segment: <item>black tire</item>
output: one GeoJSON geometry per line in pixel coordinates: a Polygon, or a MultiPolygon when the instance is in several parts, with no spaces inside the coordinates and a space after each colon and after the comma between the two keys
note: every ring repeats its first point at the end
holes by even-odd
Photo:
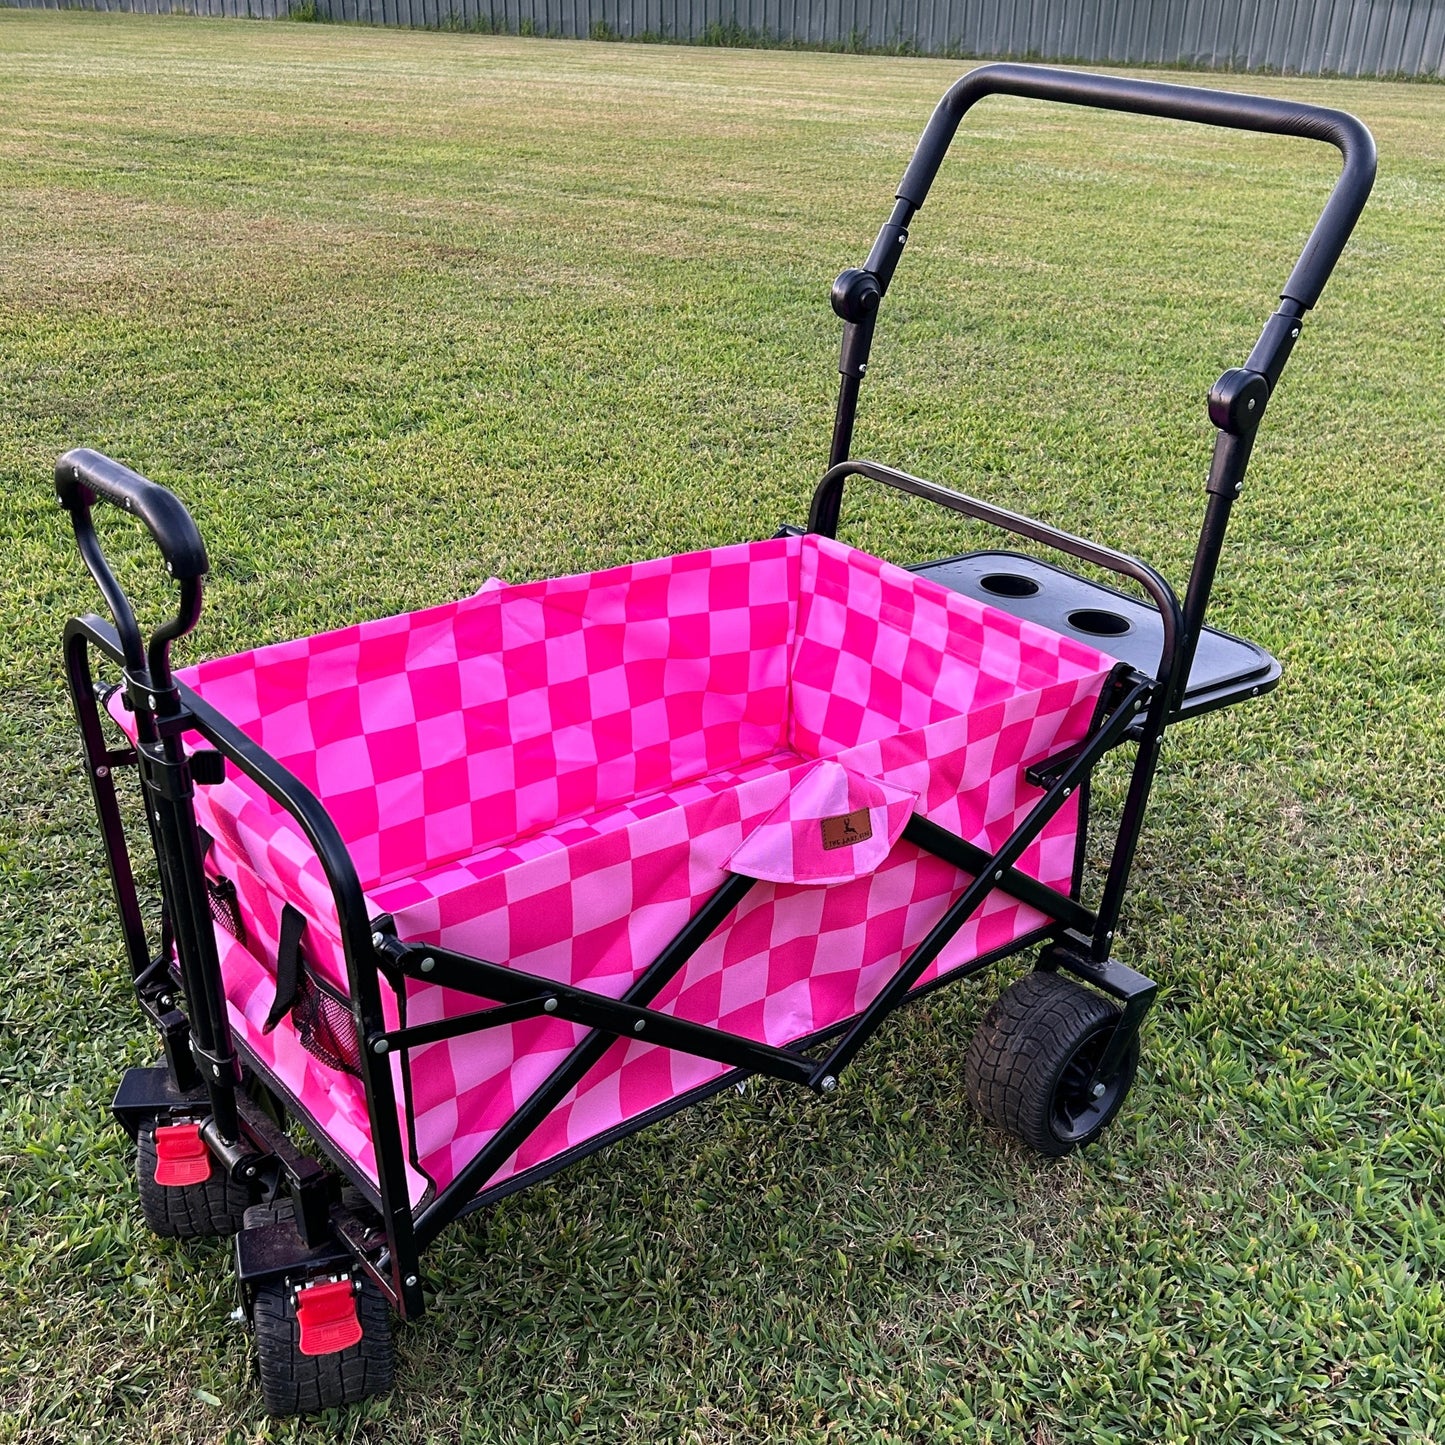
{"type": "Polygon", "coordinates": [[[1095,1098],[1086,1086],[1119,1020],[1121,1011],[1104,997],[1059,974],[1040,971],[1024,977],[1007,988],[994,1003],[973,1037],[966,1056],[966,1085],[970,1102],[981,1115],[1045,1156],[1060,1157],[1094,1141],[1119,1111],[1136,1075],[1139,1058],[1138,1035],[1130,1044],[1118,1072],[1095,1098]]]}
{"type": "Polygon", "coordinates": [[[230,1236],[241,1230],[252,1197],[250,1188],[234,1181],[218,1161],[213,1159],[209,1178],[197,1184],[177,1187],[162,1185],[155,1180],[157,1160],[154,1124],[142,1124],[137,1137],[136,1173],[141,1210],[149,1228],[159,1236],[183,1239],[230,1236]]]}
{"type": "MultiPolygon", "coordinates": [[[[272,1416],[303,1415],[330,1408],[347,1406],[393,1389],[395,1362],[389,1306],[379,1289],[368,1279],[363,1279],[357,1303],[363,1334],[358,1344],[328,1355],[306,1356],[299,1351],[299,1330],[292,1287],[281,1281],[261,1285],[256,1290],[253,1313],[256,1352],[264,1406],[272,1416]]],[[[245,1222],[248,1227],[292,1219],[290,1200],[248,1209],[245,1222]]]]}

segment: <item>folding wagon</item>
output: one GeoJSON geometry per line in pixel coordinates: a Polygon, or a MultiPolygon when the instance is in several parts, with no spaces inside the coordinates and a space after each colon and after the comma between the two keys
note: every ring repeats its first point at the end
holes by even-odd
{"type": "Polygon", "coordinates": [[[282,1414],[349,1402],[391,1386],[390,1306],[409,1319],[424,1309],[419,1252],[449,1223],[750,1074],[797,1083],[826,1097],[895,1007],[1022,950],[1038,950],[1036,967],[1000,995],[966,1051],[966,1092],[985,1117],[1047,1155],[1094,1140],[1125,1101],[1155,984],[1110,956],[1165,728],[1272,689],[1280,668],[1261,648],[1203,625],[1226,527],[1267,401],[1369,194],[1376,162],[1370,133],[1348,114],[1277,100],[1020,65],[990,65],[967,74],[935,110],[866,264],[837,278],[832,303],[844,327],[832,455],[805,528],[703,552],[482,591],[456,602],[171,671],[170,647],[197,625],[208,558],[193,519],[171,493],[92,450],[72,450],[57,463],[55,488],[113,618],[75,617],[65,630],[65,663],[136,993],[164,1045],[164,1063],[127,1072],[112,1107],[137,1145],[140,1206],[158,1234],[231,1236],[267,1408],[282,1414]],[[1220,376],[1207,403],[1216,435],[1202,529],[1184,601],[1144,562],[848,452],[879,305],[954,132],[975,101],[996,92],[1327,141],[1343,151],[1344,170],[1247,363],[1220,376]],[[835,540],[845,482],[892,486],[1136,584],[1146,601],[1015,551],[974,552],[904,569],[835,540]],[[98,543],[91,508],[104,499],[146,524],[180,593],[175,617],[146,638],[98,543]],[[1098,904],[1081,897],[1089,783],[1100,758],[1127,743],[1133,764],[1098,904]],[[134,771],[161,883],[159,938],[143,922],[115,781],[134,771]],[[120,672],[110,688],[93,681],[95,652],[120,672]],[[320,1160],[297,1147],[292,1120],[305,1126],[320,1160]]]}

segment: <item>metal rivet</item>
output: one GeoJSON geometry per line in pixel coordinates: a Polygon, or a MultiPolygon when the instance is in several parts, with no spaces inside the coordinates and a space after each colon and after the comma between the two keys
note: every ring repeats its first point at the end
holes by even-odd
{"type": "Polygon", "coordinates": [[[102,779],[106,778],[110,775],[110,770],[108,766],[103,765],[96,768],[95,773],[96,777],[102,779]]]}
{"type": "Polygon", "coordinates": [[[374,1052],[379,1055],[383,1055],[387,1053],[389,1049],[389,1042],[384,1038],[378,1038],[373,1043],[372,1047],[374,1052]]]}
{"type": "Polygon", "coordinates": [[[1112,940],[1114,934],[1112,930],[1106,932],[1105,936],[1106,940],[1112,940]]]}
{"type": "Polygon", "coordinates": [[[554,997],[545,1000],[543,1007],[545,1012],[549,1013],[556,1013],[558,1006],[558,1000],[554,997]]]}
{"type": "Polygon", "coordinates": [[[422,959],[420,963],[420,970],[425,973],[431,972],[435,966],[435,958],[428,956],[422,959]]]}
{"type": "Polygon", "coordinates": [[[1256,403],[1255,399],[1250,399],[1247,405],[1247,409],[1251,411],[1255,409],[1256,403]]]}
{"type": "Polygon", "coordinates": [[[831,1076],[825,1076],[820,1082],[820,1087],[823,1093],[830,1094],[837,1090],[837,1081],[835,1077],[831,1076]]]}
{"type": "Polygon", "coordinates": [[[1297,326],[1296,328],[1292,329],[1291,334],[1292,339],[1296,338],[1300,335],[1300,330],[1297,326]]]}
{"type": "Polygon", "coordinates": [[[865,375],[867,370],[867,365],[868,364],[864,363],[859,365],[859,372],[860,376],[865,375]]]}
{"type": "Polygon", "coordinates": [[[1259,693],[1259,687],[1251,688],[1251,696],[1257,696],[1259,693]]]}
{"type": "Polygon", "coordinates": [[[994,875],[995,881],[999,881],[1003,879],[1004,875],[1004,870],[997,870],[994,875]]]}
{"type": "Polygon", "coordinates": [[[418,1278],[415,1274],[406,1276],[404,1283],[409,1288],[413,1288],[417,1286],[418,1282],[418,1278]]]}
{"type": "Polygon", "coordinates": [[[373,947],[380,949],[385,941],[383,934],[379,932],[373,932],[371,939],[373,947]]]}
{"type": "Polygon", "coordinates": [[[156,697],[152,695],[148,695],[147,701],[150,708],[155,709],[157,705],[157,701],[156,697]]]}
{"type": "Polygon", "coordinates": [[[1072,787],[1066,787],[1063,791],[1062,796],[1066,798],[1070,796],[1073,790],[1072,787]]]}
{"type": "Polygon", "coordinates": [[[644,1031],[645,1025],[645,1020],[640,1019],[635,1022],[633,1027],[634,1033],[639,1034],[644,1031]]]}

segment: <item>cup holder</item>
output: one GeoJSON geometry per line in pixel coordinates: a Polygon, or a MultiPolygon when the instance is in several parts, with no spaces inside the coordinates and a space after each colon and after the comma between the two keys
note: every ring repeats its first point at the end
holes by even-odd
{"type": "Polygon", "coordinates": [[[1039,584],[1030,577],[1011,573],[992,573],[982,577],[978,585],[984,590],[994,595],[1003,597],[1018,598],[1031,596],[1039,592],[1039,584]]]}
{"type": "Polygon", "coordinates": [[[1070,626],[1080,632],[1094,636],[1109,637],[1121,636],[1131,630],[1131,623],[1119,614],[1101,609],[1085,608],[1070,612],[1067,619],[1070,626]]]}

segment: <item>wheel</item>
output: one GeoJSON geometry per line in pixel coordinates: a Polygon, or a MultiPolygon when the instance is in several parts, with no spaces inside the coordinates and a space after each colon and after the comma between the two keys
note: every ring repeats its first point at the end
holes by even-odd
{"type": "Polygon", "coordinates": [[[979,1113],[1044,1156],[1062,1156],[1095,1140],[1119,1110],[1135,1078],[1139,1059],[1138,1037],[1132,1040],[1113,1079],[1104,1082],[1096,1097],[1088,1085],[1122,1012],[1108,1000],[1068,978],[1052,972],[1035,972],[1015,982],[998,997],[973,1037],[966,1058],[966,1086],[970,1101],[979,1113]]]}
{"type": "MultiPolygon", "coordinates": [[[[293,1289],[282,1280],[258,1286],[254,1297],[253,1320],[258,1367],[265,1409],[274,1416],[308,1414],[328,1408],[350,1405],[393,1388],[394,1351],[388,1302],[373,1282],[365,1278],[356,1304],[363,1333],[359,1343],[329,1355],[309,1356],[301,1354],[293,1289]]],[[[254,1206],[246,1212],[246,1227],[289,1220],[294,1216],[289,1199],[272,1205],[254,1206]]]]}
{"type": "Polygon", "coordinates": [[[139,1197],[142,1213],[150,1229],[159,1236],[185,1239],[234,1235],[243,1225],[245,1212],[251,1202],[251,1190],[238,1183],[213,1159],[209,1178],[197,1184],[180,1186],[161,1185],[156,1180],[157,1155],[154,1123],[145,1123],[138,1131],[136,1169],[139,1197]]]}

